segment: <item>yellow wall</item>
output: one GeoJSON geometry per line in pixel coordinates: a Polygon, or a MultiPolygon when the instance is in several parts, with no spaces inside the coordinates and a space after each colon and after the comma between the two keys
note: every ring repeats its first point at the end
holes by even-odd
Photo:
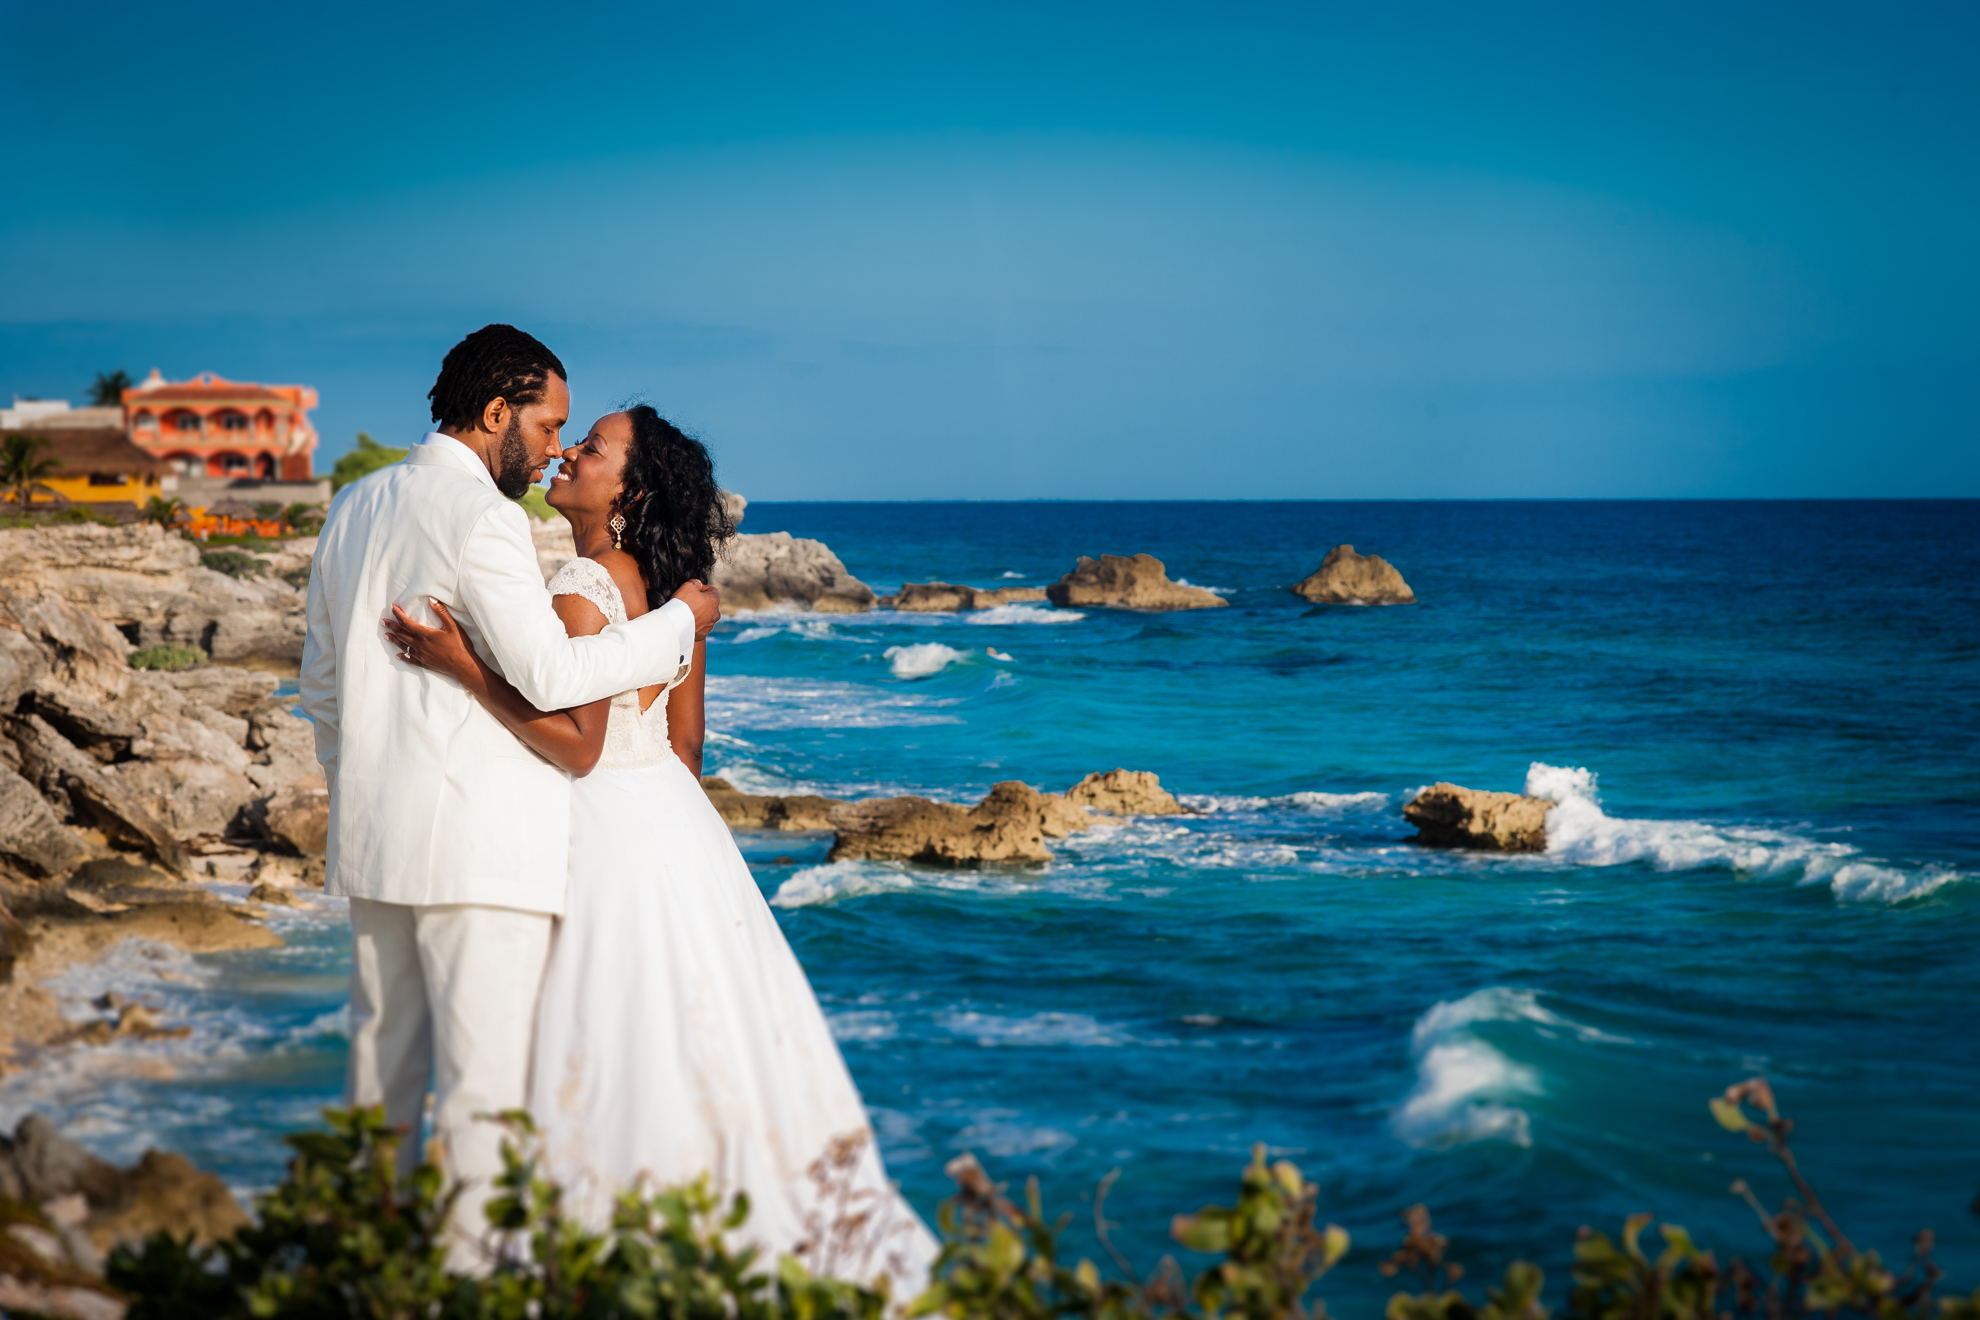
{"type": "MultiPolygon", "coordinates": [[[[110,502],[130,502],[140,504],[161,493],[156,475],[124,475],[121,485],[92,485],[87,476],[55,476],[37,483],[77,503],[110,502]]],[[[36,491],[36,503],[48,501],[45,493],[36,491]]],[[[12,500],[12,493],[8,491],[7,498],[12,500]]]]}

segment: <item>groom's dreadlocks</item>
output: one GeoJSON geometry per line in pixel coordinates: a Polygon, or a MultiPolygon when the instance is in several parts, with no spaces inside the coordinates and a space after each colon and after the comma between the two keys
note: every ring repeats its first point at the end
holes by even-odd
{"type": "Polygon", "coordinates": [[[558,357],[534,337],[507,324],[490,324],[466,336],[448,352],[430,394],[432,421],[443,427],[464,431],[478,424],[488,404],[499,396],[515,410],[541,399],[550,373],[568,381],[568,374],[558,357]]]}

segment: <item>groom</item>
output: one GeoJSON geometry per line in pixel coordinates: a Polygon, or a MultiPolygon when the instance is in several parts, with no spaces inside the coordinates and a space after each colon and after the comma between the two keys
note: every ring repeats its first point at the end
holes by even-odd
{"type": "MultiPolygon", "coordinates": [[[[508,325],[486,325],[449,351],[429,396],[436,428],[401,462],[352,484],[334,500],[312,563],[300,688],[330,792],[327,893],[349,897],[353,942],[348,1103],[383,1106],[391,1124],[416,1135],[431,1080],[434,1134],[450,1177],[463,1188],[456,1213],[455,1264],[471,1268],[503,1134],[476,1116],[524,1105],[536,1001],[556,918],[565,910],[569,778],[526,748],[455,682],[402,661],[382,628],[394,603],[431,623],[428,598],[446,603],[479,653],[540,710],[566,708],[674,678],[720,615],[715,590],[691,581],[665,606],[591,637],[567,638],[541,576],[520,498],[558,455],[570,400],[563,363],[536,339],[508,325]]],[[[409,1136],[400,1150],[403,1172],[417,1164],[419,1144],[409,1136]]]]}

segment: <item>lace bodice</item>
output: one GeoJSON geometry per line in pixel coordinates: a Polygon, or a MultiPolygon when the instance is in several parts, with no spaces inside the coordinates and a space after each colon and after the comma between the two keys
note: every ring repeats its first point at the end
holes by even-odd
{"type": "MultiPolygon", "coordinates": [[[[673,754],[668,739],[665,692],[659,695],[644,713],[639,708],[639,693],[637,689],[613,697],[609,711],[606,739],[596,769],[630,768],[654,764],[673,754]]],[[[609,571],[595,560],[579,557],[565,564],[552,578],[547,586],[552,595],[576,595],[595,605],[610,623],[624,623],[628,617],[622,596],[609,571]]]]}

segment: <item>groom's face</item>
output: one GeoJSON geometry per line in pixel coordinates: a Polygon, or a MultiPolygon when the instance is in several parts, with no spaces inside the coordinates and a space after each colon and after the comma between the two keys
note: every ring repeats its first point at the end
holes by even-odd
{"type": "Polygon", "coordinates": [[[495,478],[498,490],[511,499],[519,498],[541,478],[547,466],[561,455],[561,429],[569,417],[569,393],[567,383],[555,374],[548,376],[541,400],[510,411],[496,456],[495,478]]]}

